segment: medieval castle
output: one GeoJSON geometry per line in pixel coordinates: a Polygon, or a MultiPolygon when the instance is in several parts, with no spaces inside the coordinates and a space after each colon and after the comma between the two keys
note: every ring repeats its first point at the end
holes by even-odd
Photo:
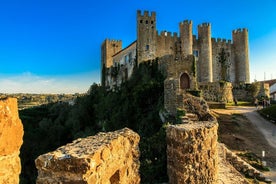
{"type": "Polygon", "coordinates": [[[234,83],[249,83],[249,64],[248,41],[248,29],[239,29],[232,31],[232,40],[228,40],[219,38],[211,38],[211,23],[204,23],[198,26],[198,35],[193,35],[192,25],[192,21],[185,20],[179,24],[179,28],[180,34],[163,31],[159,33],[156,29],[156,13],[145,11],[143,14],[139,9],[137,12],[137,40],[122,50],[122,40],[111,40],[107,39],[102,43],[101,48],[102,85],[103,85],[110,89],[115,86],[119,86],[122,82],[128,79],[132,74],[134,66],[148,60],[153,60],[157,58],[164,61],[169,60],[176,62],[174,63],[185,62],[186,58],[194,55],[194,62],[196,70],[193,78],[191,75],[193,72],[186,68],[186,71],[182,71],[187,77],[186,82],[193,83],[192,80],[198,83],[216,82],[222,80],[221,72],[222,66],[218,58],[220,52],[223,49],[225,53],[227,62],[226,77],[224,80],[234,83]]]}

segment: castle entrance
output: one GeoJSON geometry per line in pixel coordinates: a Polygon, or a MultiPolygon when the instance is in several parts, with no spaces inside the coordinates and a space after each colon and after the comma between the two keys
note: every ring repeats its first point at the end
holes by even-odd
{"type": "Polygon", "coordinates": [[[183,89],[189,89],[190,87],[190,81],[189,77],[187,73],[183,73],[180,77],[180,88],[183,89]]]}

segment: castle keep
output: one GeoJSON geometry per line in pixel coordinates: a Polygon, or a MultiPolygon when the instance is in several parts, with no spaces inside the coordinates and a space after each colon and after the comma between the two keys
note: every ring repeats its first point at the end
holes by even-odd
{"type": "MultiPolygon", "coordinates": [[[[156,13],[145,11],[142,13],[139,9],[137,12],[137,40],[130,44],[130,45],[123,49],[121,40],[111,40],[107,39],[102,43],[101,50],[102,84],[108,88],[112,88],[119,85],[131,76],[133,69],[137,62],[138,66],[142,62],[158,58],[164,61],[168,57],[176,63],[179,62],[183,62],[188,55],[193,55],[194,57],[196,68],[195,74],[196,82],[202,83],[215,82],[223,80],[221,74],[222,66],[218,58],[219,54],[223,49],[225,53],[227,66],[225,80],[234,83],[249,83],[249,65],[248,42],[248,29],[239,29],[232,31],[232,40],[228,40],[219,38],[211,38],[211,23],[205,23],[198,25],[198,35],[193,35],[192,25],[192,21],[186,20],[179,23],[179,34],[165,31],[158,32],[156,28],[156,13]]],[[[194,80],[194,77],[190,76],[191,71],[182,71],[187,74],[188,80],[186,81],[194,80]]]]}

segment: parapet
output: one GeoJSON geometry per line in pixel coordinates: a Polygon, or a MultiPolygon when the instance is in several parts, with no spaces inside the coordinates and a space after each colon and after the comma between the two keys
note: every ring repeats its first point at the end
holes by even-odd
{"type": "Polygon", "coordinates": [[[37,184],[52,183],[82,183],[86,184],[103,183],[116,183],[127,184],[129,183],[136,184],[140,183],[139,168],[139,151],[138,147],[139,141],[139,135],[128,128],[124,128],[124,129],[112,132],[102,133],[82,139],[78,139],[69,144],[63,146],[52,152],[47,153],[38,157],[35,162],[38,172],[37,184]]]}
{"type": "Polygon", "coordinates": [[[239,28],[237,29],[232,31],[233,34],[237,34],[241,33],[248,32],[248,29],[246,28],[239,28]]]}
{"type": "Polygon", "coordinates": [[[166,31],[161,31],[159,35],[157,31],[158,36],[172,38],[177,38],[178,36],[177,32],[172,32],[174,33],[166,31]]]}
{"type": "Polygon", "coordinates": [[[146,11],[142,12],[141,10],[137,10],[137,16],[146,17],[154,17],[155,19],[156,15],[156,12],[152,11],[153,12],[146,11]]]}
{"type": "Polygon", "coordinates": [[[191,25],[192,23],[192,21],[190,20],[185,20],[181,22],[180,21],[180,25],[191,25]]]}
{"type": "Polygon", "coordinates": [[[230,45],[232,42],[232,40],[228,39],[229,40],[222,38],[211,38],[212,44],[221,44],[230,45]]]}
{"type": "Polygon", "coordinates": [[[199,24],[198,27],[208,27],[212,25],[209,23],[201,23],[203,24],[199,24]]]}
{"type": "Polygon", "coordinates": [[[116,44],[117,43],[122,44],[122,40],[110,39],[106,38],[108,39],[106,39],[102,42],[102,46],[106,44],[116,44]]]}

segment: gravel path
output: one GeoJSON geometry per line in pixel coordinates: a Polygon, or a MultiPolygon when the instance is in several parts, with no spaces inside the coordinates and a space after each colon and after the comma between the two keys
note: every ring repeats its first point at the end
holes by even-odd
{"type": "MultiPolygon", "coordinates": [[[[231,109],[232,113],[238,113],[245,114],[245,115],[256,128],[260,131],[271,147],[276,148],[276,125],[265,119],[257,113],[256,108],[254,107],[242,107],[238,106],[240,107],[232,107],[228,108],[231,109]]],[[[271,168],[271,170],[270,172],[266,172],[264,173],[268,178],[272,179],[273,183],[274,184],[276,184],[276,160],[275,162],[271,168]]],[[[276,159],[276,154],[275,157],[276,159]]]]}
{"type": "MultiPolygon", "coordinates": [[[[263,134],[265,138],[271,147],[276,148],[276,125],[272,123],[265,119],[257,113],[255,108],[253,107],[247,107],[247,111],[248,110],[245,114],[248,119],[250,120],[253,125],[257,127],[259,131],[263,134]]],[[[270,169],[273,169],[269,172],[265,173],[271,180],[272,178],[273,183],[276,183],[276,163],[274,163],[274,166],[270,169]]],[[[265,158],[264,159],[265,161],[265,158]]]]}
{"type": "Polygon", "coordinates": [[[268,141],[269,145],[275,148],[276,148],[276,125],[268,121],[259,115],[255,110],[255,108],[249,107],[248,106],[249,111],[245,113],[246,116],[251,122],[253,124],[259,129],[266,139],[268,141]]]}

